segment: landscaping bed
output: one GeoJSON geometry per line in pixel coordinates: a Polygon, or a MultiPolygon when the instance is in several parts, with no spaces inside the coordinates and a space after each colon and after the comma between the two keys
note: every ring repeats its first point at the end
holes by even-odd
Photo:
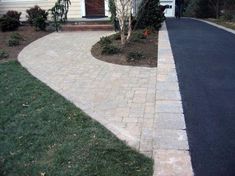
{"type": "Polygon", "coordinates": [[[0,49],[1,51],[5,51],[8,55],[9,56],[0,58],[0,63],[3,62],[11,60],[16,60],[19,53],[22,49],[30,43],[50,33],[51,32],[45,31],[35,31],[35,28],[32,27],[28,25],[24,26],[20,26],[17,31],[13,31],[1,32],[0,30],[0,49]],[[12,35],[16,34],[17,33],[23,38],[19,40],[19,45],[13,46],[9,46],[9,43],[8,43],[11,38],[12,35]]]}
{"type": "MultiPolygon", "coordinates": [[[[102,41],[100,41],[93,46],[91,50],[92,55],[96,58],[106,62],[123,65],[139,66],[150,67],[156,67],[157,65],[157,54],[158,32],[156,31],[152,31],[147,34],[149,35],[144,35],[145,31],[143,30],[137,30],[139,31],[134,31],[130,40],[124,47],[121,45],[121,41],[119,36],[118,35],[120,34],[115,34],[105,38],[111,40],[107,44],[110,45],[114,46],[117,50],[117,52],[111,53],[104,53],[103,50],[105,44],[102,44],[102,41]]],[[[106,39],[104,38],[103,38],[104,41],[106,39]]]]}
{"type": "Polygon", "coordinates": [[[93,120],[74,105],[52,90],[44,84],[32,76],[16,61],[12,61],[0,64],[0,124],[0,176],[10,175],[21,176],[21,175],[58,176],[76,175],[87,176],[152,176],[153,172],[153,161],[132,149],[97,122],[93,120]]]}

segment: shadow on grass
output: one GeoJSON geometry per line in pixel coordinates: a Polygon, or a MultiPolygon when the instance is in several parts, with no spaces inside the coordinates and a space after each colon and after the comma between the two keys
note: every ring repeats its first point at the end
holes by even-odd
{"type": "Polygon", "coordinates": [[[77,108],[71,103],[42,83],[33,77],[17,62],[11,62],[0,64],[0,175],[27,175],[70,176],[130,176],[152,176],[153,172],[153,161],[130,148],[112,134],[106,129],[77,108]]]}

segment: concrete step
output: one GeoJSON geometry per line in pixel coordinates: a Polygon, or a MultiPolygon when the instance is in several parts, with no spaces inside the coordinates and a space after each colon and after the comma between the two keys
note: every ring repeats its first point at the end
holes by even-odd
{"type": "Polygon", "coordinates": [[[111,31],[113,30],[113,26],[110,24],[66,24],[62,26],[62,31],[111,31]]]}

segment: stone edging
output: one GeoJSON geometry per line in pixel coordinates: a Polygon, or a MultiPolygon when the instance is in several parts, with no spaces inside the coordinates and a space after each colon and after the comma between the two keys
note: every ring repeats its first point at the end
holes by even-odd
{"type": "Polygon", "coordinates": [[[155,161],[154,172],[154,176],[166,176],[170,175],[175,176],[190,176],[194,175],[191,163],[191,159],[189,151],[188,141],[183,111],[181,96],[179,89],[177,74],[173,55],[169,39],[167,28],[165,22],[159,32],[158,53],[158,62],[157,77],[156,96],[155,119],[155,143],[154,147],[153,156],[155,161]]]}

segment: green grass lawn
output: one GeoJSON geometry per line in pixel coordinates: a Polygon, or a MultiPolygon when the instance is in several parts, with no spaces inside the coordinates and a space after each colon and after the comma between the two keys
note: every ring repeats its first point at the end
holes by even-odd
{"type": "Polygon", "coordinates": [[[135,151],[127,146],[102,126],[85,114],[83,112],[61,96],[33,77],[15,61],[11,62],[0,64],[0,175],[21,176],[112,176],[151,176],[153,172],[153,161],[135,151]]]}

